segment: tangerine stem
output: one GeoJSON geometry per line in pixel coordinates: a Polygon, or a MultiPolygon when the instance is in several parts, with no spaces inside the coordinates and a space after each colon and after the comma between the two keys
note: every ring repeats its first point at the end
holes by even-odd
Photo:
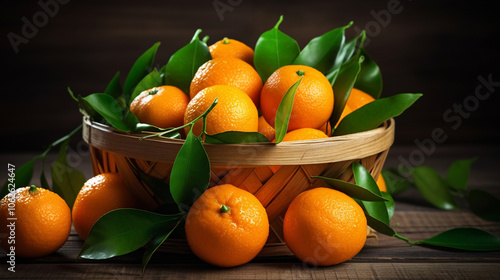
{"type": "Polygon", "coordinates": [[[298,70],[296,73],[300,76],[304,76],[305,74],[306,73],[302,70],[298,70]]]}
{"type": "Polygon", "coordinates": [[[223,40],[223,44],[230,44],[230,42],[228,38],[229,37],[224,37],[223,40]]]}
{"type": "Polygon", "coordinates": [[[29,191],[29,193],[34,193],[38,192],[38,190],[36,186],[37,185],[31,185],[29,191]]]}
{"type": "Polygon", "coordinates": [[[225,213],[229,211],[230,209],[230,207],[225,205],[222,205],[221,210],[220,208],[221,213],[225,213]]]}

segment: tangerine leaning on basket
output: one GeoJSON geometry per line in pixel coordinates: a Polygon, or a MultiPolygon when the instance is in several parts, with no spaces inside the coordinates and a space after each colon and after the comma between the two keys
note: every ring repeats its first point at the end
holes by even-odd
{"type": "Polygon", "coordinates": [[[222,267],[231,267],[241,265],[250,261],[259,253],[266,243],[269,233],[269,223],[267,214],[265,209],[257,198],[249,192],[229,184],[225,184],[212,187],[205,191],[195,202],[191,207],[187,216],[185,226],[186,239],[193,253],[201,259],[211,264],[222,267]]]}
{"type": "MultiPolygon", "coordinates": [[[[235,131],[258,132],[258,111],[250,97],[241,90],[233,86],[221,85],[216,85],[204,89],[197,94],[189,103],[186,110],[184,118],[184,123],[186,124],[192,121],[204,113],[212,104],[215,99],[218,98],[218,103],[206,117],[206,132],[209,134],[215,134],[228,131],[235,131]]],[[[201,135],[203,125],[202,118],[193,125],[193,133],[198,136],[201,135]]],[[[187,134],[190,128],[186,126],[185,130],[187,134]]]]}
{"type": "Polygon", "coordinates": [[[280,68],[273,73],[266,81],[262,89],[260,103],[261,101],[261,111],[267,122],[274,128],[277,110],[283,97],[292,85],[302,77],[304,77],[296,91],[288,126],[288,131],[306,127],[313,128],[319,128],[328,121],[333,110],[334,98],[332,87],[327,78],[320,72],[312,67],[301,65],[288,65],[280,68]]]}
{"type": "Polygon", "coordinates": [[[10,252],[10,246],[15,246],[15,254],[20,257],[31,258],[36,258],[45,256],[58,250],[66,241],[70,233],[71,225],[71,213],[69,208],[65,201],[57,194],[49,190],[33,186],[29,187],[25,187],[17,189],[14,195],[9,194],[0,200],[0,243],[2,247],[6,252],[10,252]],[[16,218],[15,225],[15,243],[10,243],[6,238],[11,235],[8,218],[16,218]],[[15,203],[15,215],[11,216],[8,204],[12,202],[15,203]]]}
{"type": "Polygon", "coordinates": [[[176,87],[167,85],[167,86],[156,87],[143,91],[134,99],[130,105],[130,110],[139,120],[141,122],[153,125],[162,128],[169,128],[181,126],[183,123],[184,113],[188,103],[189,99],[183,91],[176,87]]]}
{"type": "Polygon", "coordinates": [[[229,85],[238,88],[247,94],[252,100],[257,107],[259,107],[259,100],[262,87],[262,82],[261,78],[255,69],[249,64],[240,59],[229,57],[224,58],[216,58],[208,61],[199,67],[192,80],[190,86],[190,96],[192,100],[199,92],[205,88],[216,85],[229,85]]]}
{"type": "Polygon", "coordinates": [[[76,231],[81,238],[85,240],[93,225],[100,217],[110,211],[121,208],[136,208],[137,204],[134,197],[128,192],[122,179],[118,173],[102,173],[91,178],[85,182],[78,194],[72,209],[73,224],[76,231]]]}
{"type": "Polygon", "coordinates": [[[241,42],[237,40],[224,37],[223,39],[209,46],[209,50],[212,58],[224,58],[229,57],[238,58],[246,62],[251,65],[253,65],[254,52],[252,48],[241,42]]]}
{"type": "Polygon", "coordinates": [[[321,187],[309,190],[298,195],[291,203],[285,215],[283,223],[283,231],[286,244],[296,257],[310,265],[317,266],[327,266],[341,263],[351,259],[362,249],[366,241],[367,221],[362,208],[349,196],[339,191],[327,188],[321,187]]]}

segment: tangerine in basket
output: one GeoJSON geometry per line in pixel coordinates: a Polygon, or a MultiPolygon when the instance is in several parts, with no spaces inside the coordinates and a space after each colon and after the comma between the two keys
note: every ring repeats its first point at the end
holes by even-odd
{"type": "MultiPolygon", "coordinates": [[[[189,103],[186,110],[184,118],[184,123],[189,123],[204,113],[211,105],[217,97],[218,103],[206,117],[206,132],[209,134],[215,134],[228,131],[235,131],[258,132],[258,113],[257,109],[249,96],[245,94],[242,90],[232,86],[222,85],[216,85],[204,89],[197,94],[189,103]]],[[[194,124],[193,133],[198,136],[202,133],[203,123],[201,119],[194,124]]],[[[186,127],[186,135],[190,127],[186,127]]]]}
{"type": "Polygon", "coordinates": [[[323,74],[317,70],[311,67],[302,65],[288,65],[280,68],[273,73],[267,80],[262,89],[260,103],[261,101],[261,111],[267,122],[274,127],[277,110],[283,97],[291,86],[303,76],[301,83],[297,89],[295,95],[288,126],[288,131],[309,127],[310,128],[319,128],[328,121],[333,110],[334,100],[333,90],[331,84],[323,74]]]}
{"type": "Polygon", "coordinates": [[[183,119],[185,110],[189,101],[189,99],[185,93],[177,87],[171,86],[162,86],[160,87],[156,87],[143,91],[134,99],[130,105],[130,111],[135,115],[136,115],[140,122],[147,123],[162,128],[168,128],[177,127],[183,125],[183,119]]]}
{"type": "Polygon", "coordinates": [[[15,246],[15,254],[20,257],[31,258],[36,258],[45,256],[58,250],[66,241],[70,233],[71,225],[71,213],[69,208],[65,201],[57,194],[49,190],[33,186],[29,187],[18,188],[15,193],[9,194],[0,200],[0,243],[3,249],[8,253],[11,251],[11,246],[15,246]],[[15,203],[15,212],[9,211],[9,203],[15,203]],[[14,223],[7,218],[16,218],[14,223]],[[9,236],[13,236],[13,231],[15,239],[8,239],[9,236]],[[14,228],[8,226],[13,224],[14,228]]]}
{"type": "Polygon", "coordinates": [[[373,97],[367,93],[355,88],[352,88],[351,92],[347,101],[347,105],[353,110],[356,110],[365,105],[373,101],[375,101],[374,97],[373,97]]]}
{"type": "Polygon", "coordinates": [[[224,58],[229,57],[238,58],[246,62],[251,65],[253,65],[254,52],[252,48],[241,42],[237,40],[224,37],[223,39],[209,46],[209,50],[212,58],[224,58]]]}
{"type": "Polygon", "coordinates": [[[351,259],[362,249],[366,241],[367,227],[367,221],[363,210],[352,198],[341,192],[327,188],[315,188],[299,194],[291,203],[285,215],[283,223],[284,238],[287,245],[297,258],[313,266],[327,266],[341,263],[351,259]]]}
{"type": "Polygon", "coordinates": [[[282,141],[284,142],[291,141],[295,141],[310,140],[315,139],[328,138],[328,136],[322,131],[317,129],[309,128],[303,128],[291,131],[290,131],[286,133],[282,141]]]}
{"type": "Polygon", "coordinates": [[[267,123],[267,122],[263,116],[260,116],[258,120],[258,132],[259,132],[265,136],[269,141],[273,141],[275,137],[275,129],[267,123]]]}
{"type": "Polygon", "coordinates": [[[190,209],[186,219],[185,228],[186,238],[190,248],[196,256],[208,263],[222,267],[231,267],[241,265],[250,261],[261,251],[267,240],[269,233],[269,223],[267,214],[265,209],[257,198],[249,192],[229,184],[225,184],[212,187],[205,191],[195,202],[190,209]]]}
{"type": "Polygon", "coordinates": [[[128,191],[122,179],[118,173],[102,173],[91,178],[85,182],[78,194],[72,209],[73,224],[76,231],[81,238],[85,240],[95,222],[103,215],[110,211],[120,208],[136,208],[137,204],[134,197],[128,191]]]}
{"type": "Polygon", "coordinates": [[[208,61],[199,67],[192,80],[190,87],[190,96],[192,100],[199,92],[205,88],[216,85],[229,85],[240,89],[249,96],[257,107],[259,107],[259,100],[262,87],[262,82],[261,78],[255,69],[249,64],[240,59],[228,57],[224,58],[216,58],[208,61]]]}

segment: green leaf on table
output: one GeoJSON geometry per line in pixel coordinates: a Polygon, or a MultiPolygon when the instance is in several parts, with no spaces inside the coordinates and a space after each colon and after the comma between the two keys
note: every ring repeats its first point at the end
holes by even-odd
{"type": "Polygon", "coordinates": [[[301,76],[299,80],[292,85],[287,91],[283,97],[278,107],[277,112],[275,118],[275,143],[278,144],[282,141],[288,129],[288,125],[292,110],[295,95],[296,91],[300,84],[302,80],[303,76],[301,76]]]}
{"type": "Polygon", "coordinates": [[[436,207],[440,209],[447,210],[457,209],[458,207],[450,191],[449,187],[444,180],[436,170],[428,166],[419,166],[412,169],[411,170],[412,177],[417,188],[425,199],[436,207]]]}
{"type": "Polygon", "coordinates": [[[376,218],[372,217],[369,213],[365,212],[365,214],[367,221],[368,226],[369,226],[378,232],[388,236],[394,236],[397,234],[395,230],[391,228],[389,224],[383,222],[376,218]]]}
{"type": "Polygon", "coordinates": [[[122,95],[123,91],[120,81],[120,72],[117,72],[111,81],[110,81],[105,90],[104,93],[110,95],[115,98],[115,99],[120,97],[122,95]]]}
{"type": "Polygon", "coordinates": [[[188,134],[185,141],[177,155],[172,168],[170,178],[170,191],[174,200],[177,204],[180,210],[187,213],[190,207],[199,196],[205,191],[208,186],[210,178],[210,163],[205,150],[199,138],[194,135],[191,128],[188,134]]]}
{"type": "Polygon", "coordinates": [[[79,254],[79,258],[92,259],[106,259],[132,252],[144,246],[152,239],[160,233],[164,231],[182,218],[181,214],[168,215],[164,215],[137,209],[122,208],[111,211],[105,214],[93,225],[79,254]]]}
{"type": "Polygon", "coordinates": [[[51,166],[51,172],[53,184],[53,191],[63,198],[70,208],[71,209],[76,198],[81,188],[86,180],[84,174],[80,171],[69,165],[67,161],[68,152],[68,148],[71,138],[69,138],[63,142],[60,148],[58,156],[51,166]]]}
{"type": "Polygon", "coordinates": [[[269,143],[270,141],[262,134],[258,132],[252,132],[232,131],[224,132],[212,135],[205,135],[204,143],[219,144],[230,144],[251,143],[269,143]]]}
{"type": "Polygon", "coordinates": [[[85,101],[97,112],[108,122],[114,127],[118,129],[127,132],[131,131],[126,122],[122,118],[122,109],[117,101],[111,96],[106,94],[100,93],[95,93],[87,96],[82,99],[85,101]]]}
{"type": "Polygon", "coordinates": [[[146,90],[150,89],[154,87],[158,87],[163,85],[163,73],[159,72],[155,67],[152,72],[151,72],[147,75],[138,83],[133,92],[130,98],[129,103],[129,104],[142,92],[146,90]]]}
{"type": "Polygon", "coordinates": [[[180,49],[171,56],[165,68],[164,78],[166,84],[178,87],[189,97],[189,92],[190,84],[195,74],[199,67],[212,58],[207,45],[202,41],[200,41],[198,37],[202,30],[198,29],[194,35],[190,43],[180,49]]]}
{"type": "Polygon", "coordinates": [[[136,60],[127,76],[124,84],[123,93],[124,97],[127,102],[130,98],[135,88],[140,81],[150,72],[155,59],[156,53],[158,48],[161,43],[157,42],[150,48],[145,52],[136,60]]]}
{"type": "MultiPolygon", "coordinates": [[[[368,171],[358,162],[353,162],[352,167],[353,173],[356,185],[357,185],[370,191],[379,196],[382,196],[376,182],[368,171]]],[[[390,225],[390,221],[389,217],[388,210],[384,201],[361,201],[363,207],[370,216],[378,220],[387,225],[390,225]]]]}
{"type": "Polygon", "coordinates": [[[374,97],[376,99],[380,98],[383,86],[382,75],[379,66],[375,62],[368,54],[364,48],[360,49],[360,54],[365,58],[361,64],[361,69],[356,80],[354,87],[367,93],[374,97]]]}
{"type": "Polygon", "coordinates": [[[360,65],[364,58],[359,56],[354,56],[349,62],[343,65],[338,69],[333,72],[339,73],[333,76],[334,80],[329,80],[332,82],[334,95],[334,108],[329,120],[333,127],[338,122],[346,104],[352,89],[356,80],[361,67],[360,65]]]}
{"type": "Polygon", "coordinates": [[[476,215],[486,220],[500,222],[500,199],[496,197],[485,191],[477,189],[469,191],[466,197],[471,211],[476,215]]]}
{"type": "Polygon", "coordinates": [[[391,221],[395,211],[395,202],[391,195],[389,193],[385,192],[381,192],[382,197],[387,200],[385,203],[387,209],[389,220],[390,221],[391,221]]]}
{"type": "Polygon", "coordinates": [[[153,237],[151,241],[147,244],[146,249],[143,255],[142,262],[142,272],[144,275],[145,269],[150,260],[152,256],[156,251],[170,235],[177,227],[182,219],[177,220],[179,221],[172,220],[172,224],[176,224],[172,227],[168,226],[166,230],[153,237]]]}
{"type": "Polygon", "coordinates": [[[488,232],[474,228],[456,228],[441,233],[431,238],[410,243],[410,244],[415,245],[422,244],[470,251],[493,251],[500,250],[500,238],[488,232]]]}
{"type": "Polygon", "coordinates": [[[254,65],[256,70],[259,74],[264,83],[270,75],[280,67],[291,64],[300,52],[298,44],[295,40],[278,29],[283,19],[282,15],[274,28],[263,33],[257,41],[254,54],[254,65]]]}
{"type": "Polygon", "coordinates": [[[15,189],[24,187],[29,186],[33,175],[35,161],[39,157],[35,157],[21,166],[15,168],[14,173],[15,177],[8,177],[4,183],[2,188],[0,192],[0,198],[2,198],[9,193],[9,189],[12,189],[12,184],[13,185],[15,189]],[[16,178],[12,182],[8,180],[11,178],[16,178]]]}
{"type": "Polygon", "coordinates": [[[385,121],[389,119],[400,115],[416,101],[422,94],[403,93],[405,94],[399,94],[384,98],[381,98],[367,104],[344,117],[332,134],[335,136],[343,135],[366,131],[377,128],[385,121]]]}
{"type": "Polygon", "coordinates": [[[320,179],[322,180],[332,187],[332,188],[342,192],[353,198],[365,201],[387,201],[382,195],[379,195],[367,189],[351,183],[337,179],[330,178],[321,176],[313,176],[310,178],[320,179]]]}
{"type": "Polygon", "coordinates": [[[459,160],[452,163],[448,170],[446,180],[449,186],[456,190],[463,191],[467,190],[467,183],[469,178],[471,165],[478,159],[473,157],[473,159],[463,160],[459,160]]]}
{"type": "Polygon", "coordinates": [[[338,53],[345,41],[345,30],[351,26],[354,22],[350,22],[348,25],[334,29],[318,37],[312,39],[304,48],[293,62],[296,65],[304,65],[312,67],[318,70],[324,74],[328,73],[334,65],[338,53]]]}
{"type": "Polygon", "coordinates": [[[381,173],[386,183],[387,192],[391,195],[393,196],[403,192],[413,187],[415,187],[415,185],[406,178],[400,174],[400,172],[395,168],[390,168],[388,169],[383,169],[381,173]]]}

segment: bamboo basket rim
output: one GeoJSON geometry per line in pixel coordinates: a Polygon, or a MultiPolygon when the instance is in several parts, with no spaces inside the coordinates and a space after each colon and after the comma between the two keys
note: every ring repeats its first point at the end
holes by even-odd
{"type": "MultiPolygon", "coordinates": [[[[203,143],[205,149],[212,165],[217,166],[235,166],[294,165],[328,163],[359,159],[379,153],[389,149],[394,142],[395,120],[391,118],[378,128],[367,131],[346,135],[306,141],[290,142],[283,142],[277,145],[272,143],[218,144],[203,143]]],[[[185,140],[159,137],[140,140],[140,138],[151,133],[132,133],[124,132],[103,124],[91,121],[89,117],[83,116],[83,139],[91,146],[99,149],[139,159],[162,162],[174,162],[176,156],[185,140]]]]}

